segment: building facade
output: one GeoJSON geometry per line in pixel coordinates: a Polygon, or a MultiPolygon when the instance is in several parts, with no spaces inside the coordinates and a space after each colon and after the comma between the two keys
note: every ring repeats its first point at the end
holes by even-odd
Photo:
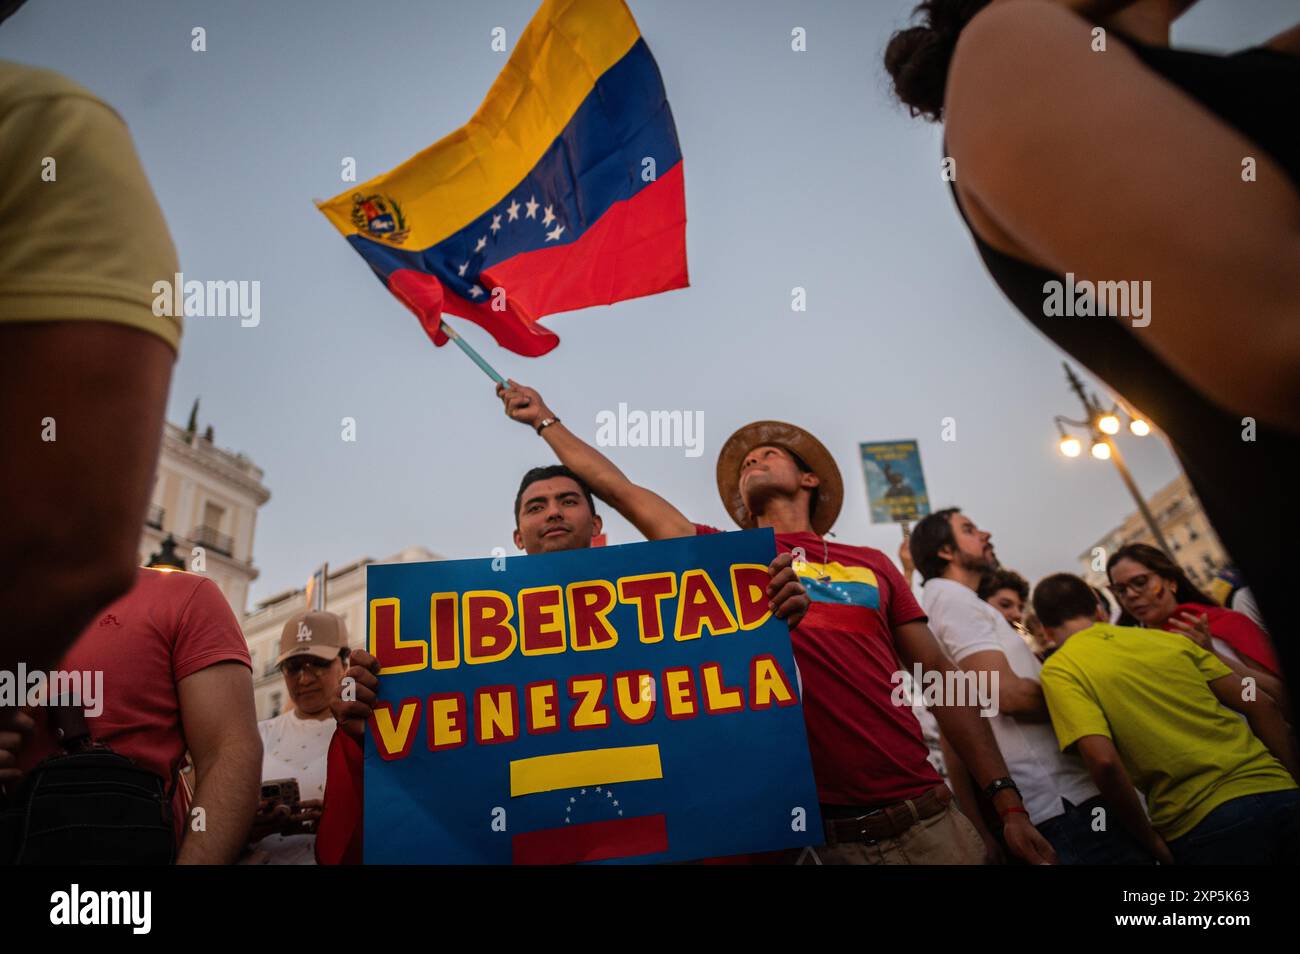
{"type": "Polygon", "coordinates": [[[249,585],[259,574],[253,563],[254,532],[258,510],[271,496],[262,482],[263,471],[244,455],[215,446],[211,427],[201,436],[196,427],[194,413],[186,430],[166,422],[153,490],[140,543],[140,564],[147,564],[168,534],[174,537],[177,554],[185,561],[187,570],[203,573],[217,583],[238,617],[245,615],[249,585]]]}
{"type": "MultiPolygon", "coordinates": [[[[285,623],[295,614],[307,608],[306,587],[276,594],[261,603],[243,619],[243,629],[253,661],[254,693],[258,720],[263,720],[279,714],[287,708],[289,700],[284,681],[275,664],[279,651],[279,641],[285,623]]],[[[344,618],[351,648],[364,648],[367,632],[366,567],[378,563],[400,563],[434,561],[442,558],[425,548],[413,545],[384,560],[362,559],[328,573],[325,597],[325,609],[344,618]]]]}
{"type": "MultiPolygon", "coordinates": [[[[1187,573],[1193,583],[1204,588],[1219,570],[1231,565],[1231,559],[1212,527],[1185,475],[1181,473],[1148,500],[1149,509],[1172,551],[1171,556],[1187,573]]],[[[1117,549],[1129,543],[1156,544],[1141,514],[1134,510],[1121,524],[1110,531],[1079,557],[1085,579],[1094,586],[1105,586],[1108,582],[1104,564],[1117,549]]]]}

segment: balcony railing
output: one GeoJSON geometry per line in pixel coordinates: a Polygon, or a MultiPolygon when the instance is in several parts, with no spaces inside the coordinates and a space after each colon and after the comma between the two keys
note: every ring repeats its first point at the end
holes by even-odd
{"type": "Polygon", "coordinates": [[[201,546],[229,557],[233,555],[233,541],[230,536],[219,532],[214,528],[207,526],[200,526],[192,531],[189,536],[195,545],[201,546]]]}
{"type": "Polygon", "coordinates": [[[155,505],[150,505],[146,517],[146,525],[155,529],[161,530],[162,528],[165,511],[161,506],[155,505]]]}

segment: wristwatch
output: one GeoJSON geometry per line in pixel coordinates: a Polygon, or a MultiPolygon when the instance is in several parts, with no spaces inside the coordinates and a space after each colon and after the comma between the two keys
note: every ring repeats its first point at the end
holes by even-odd
{"type": "Polygon", "coordinates": [[[1002,777],[992,781],[984,789],[984,793],[991,802],[995,795],[1002,790],[1009,789],[1014,791],[1019,795],[1021,794],[1019,789],[1014,780],[1009,777],[1002,777]]]}
{"type": "Polygon", "coordinates": [[[536,432],[540,435],[544,429],[561,421],[558,417],[549,417],[539,422],[536,426],[536,432]]]}

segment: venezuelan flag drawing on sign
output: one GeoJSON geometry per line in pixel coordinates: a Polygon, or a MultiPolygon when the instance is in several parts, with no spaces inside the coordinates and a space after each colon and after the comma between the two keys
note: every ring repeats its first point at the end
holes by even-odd
{"type": "MultiPolygon", "coordinates": [[[[800,848],[824,840],[789,626],[772,615],[765,592],[776,544],[771,528],[510,558],[371,565],[367,572],[368,647],[382,668],[362,758],[363,793],[342,787],[343,809],[362,802],[366,864],[632,864],[670,862],[800,848]]],[[[339,839],[332,808],[322,824],[321,858],[332,859],[339,839]]]]}
{"type": "Polygon", "coordinates": [[[470,122],[396,168],[318,205],[391,291],[414,312],[439,347],[449,339],[440,326],[443,312],[472,320],[490,332],[500,345],[523,356],[539,356],[557,346],[559,338],[537,322],[544,316],[688,286],[682,157],[660,72],[623,0],[545,0],[470,122]]]}

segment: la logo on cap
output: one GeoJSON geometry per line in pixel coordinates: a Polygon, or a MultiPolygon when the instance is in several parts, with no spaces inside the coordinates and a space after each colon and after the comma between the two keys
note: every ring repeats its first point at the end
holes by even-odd
{"type": "Polygon", "coordinates": [[[310,641],[312,637],[312,630],[306,625],[305,621],[299,621],[296,638],[298,642],[310,641]]]}

